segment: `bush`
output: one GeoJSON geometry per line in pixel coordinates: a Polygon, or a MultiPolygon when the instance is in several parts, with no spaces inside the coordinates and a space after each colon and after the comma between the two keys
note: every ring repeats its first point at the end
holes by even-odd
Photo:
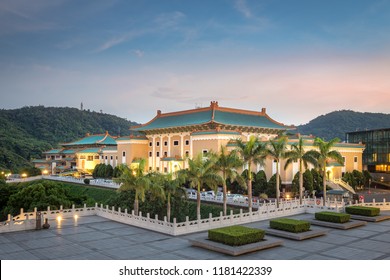
{"type": "Polygon", "coordinates": [[[307,221],[297,220],[285,218],[282,218],[278,219],[274,219],[270,221],[270,227],[274,229],[282,230],[291,232],[296,233],[308,231],[310,230],[310,223],[307,221]]]}
{"type": "Polygon", "coordinates": [[[346,212],[353,215],[370,216],[378,216],[380,213],[380,208],[371,207],[357,206],[349,206],[351,207],[346,207],[346,212]]]}
{"type": "Polygon", "coordinates": [[[325,212],[319,212],[315,213],[315,218],[318,220],[335,223],[345,223],[349,221],[350,219],[350,215],[348,214],[343,213],[325,212]]]}
{"type": "Polygon", "coordinates": [[[208,231],[208,238],[213,241],[221,243],[232,246],[238,246],[257,242],[261,241],[264,237],[265,231],[258,229],[249,228],[241,226],[232,226],[211,230],[208,231]]]}
{"type": "Polygon", "coordinates": [[[90,179],[86,178],[85,180],[84,178],[84,183],[86,184],[90,184],[90,179]]]}

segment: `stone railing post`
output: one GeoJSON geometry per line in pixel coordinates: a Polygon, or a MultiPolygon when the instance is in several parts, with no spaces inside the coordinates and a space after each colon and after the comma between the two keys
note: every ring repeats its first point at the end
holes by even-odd
{"type": "Polygon", "coordinates": [[[121,207],[118,207],[118,213],[121,214],[121,207]]]}
{"type": "Polygon", "coordinates": [[[190,217],[186,216],[185,225],[187,231],[189,228],[189,218],[190,217]]]}
{"type": "Polygon", "coordinates": [[[22,217],[24,214],[24,209],[22,208],[20,208],[20,216],[22,217]]]}
{"type": "Polygon", "coordinates": [[[126,216],[128,213],[128,209],[126,207],[125,212],[126,216]]]}
{"type": "Polygon", "coordinates": [[[95,206],[96,209],[98,207],[98,203],[96,201],[95,206]]]}
{"type": "Polygon", "coordinates": [[[212,213],[209,213],[209,225],[211,225],[212,221],[212,213]]]}
{"type": "Polygon", "coordinates": [[[84,210],[86,210],[87,206],[85,203],[83,206],[84,210]]]}
{"type": "Polygon", "coordinates": [[[64,206],[60,205],[60,211],[63,211],[63,207],[64,206]]]}
{"type": "Polygon", "coordinates": [[[150,219],[150,213],[147,213],[147,219],[150,219]]]}

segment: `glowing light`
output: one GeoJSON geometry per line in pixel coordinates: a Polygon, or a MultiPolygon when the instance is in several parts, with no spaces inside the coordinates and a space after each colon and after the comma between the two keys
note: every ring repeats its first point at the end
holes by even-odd
{"type": "Polygon", "coordinates": [[[45,171],[44,169],[42,173],[45,175],[49,174],[48,173],[48,170],[45,169],[45,171]]]}
{"type": "Polygon", "coordinates": [[[26,172],[25,174],[24,172],[21,176],[24,178],[28,177],[27,176],[26,172]]]}
{"type": "Polygon", "coordinates": [[[60,216],[59,217],[58,215],[57,220],[59,223],[62,221],[62,217],[60,216]]]}
{"type": "Polygon", "coordinates": [[[74,219],[78,220],[76,219],[78,219],[78,215],[74,215],[74,219]]]}

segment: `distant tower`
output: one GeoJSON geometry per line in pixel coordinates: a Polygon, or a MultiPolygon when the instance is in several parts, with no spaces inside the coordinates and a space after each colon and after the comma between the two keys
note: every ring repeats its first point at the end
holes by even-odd
{"type": "Polygon", "coordinates": [[[83,103],[81,102],[80,110],[83,111],[83,103]]]}

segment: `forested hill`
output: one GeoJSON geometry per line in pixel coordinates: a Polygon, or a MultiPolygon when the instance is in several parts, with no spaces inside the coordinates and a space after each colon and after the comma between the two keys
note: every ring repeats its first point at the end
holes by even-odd
{"type": "Polygon", "coordinates": [[[0,110],[0,168],[7,168],[16,169],[23,166],[29,165],[30,159],[41,157],[41,152],[57,146],[58,144],[75,140],[84,136],[87,132],[92,134],[103,133],[107,130],[111,136],[128,135],[130,126],[134,125],[137,123],[112,115],[65,107],[65,108],[37,106],[25,107],[19,109],[9,110],[0,110]]]}
{"type": "Polygon", "coordinates": [[[374,113],[366,113],[356,112],[349,110],[343,110],[339,111],[335,111],[318,117],[312,120],[308,124],[297,126],[297,132],[304,134],[310,134],[330,140],[335,137],[337,137],[344,141],[346,132],[350,132],[383,128],[390,128],[390,114],[374,113]]]}

